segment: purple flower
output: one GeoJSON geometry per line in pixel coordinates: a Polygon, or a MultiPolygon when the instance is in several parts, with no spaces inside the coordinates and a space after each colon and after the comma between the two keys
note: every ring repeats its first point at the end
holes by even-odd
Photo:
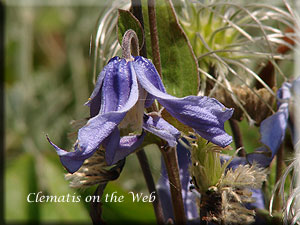
{"type": "MultiPolygon", "coordinates": [[[[289,103],[291,96],[291,92],[294,92],[295,96],[299,95],[299,93],[295,87],[298,85],[298,89],[300,85],[300,77],[291,83],[287,82],[283,83],[282,87],[277,91],[277,97],[278,101],[277,103],[278,109],[276,113],[271,116],[267,118],[262,122],[260,127],[261,141],[264,145],[256,150],[255,152],[247,155],[247,160],[251,163],[255,161],[260,165],[264,167],[268,167],[276,154],[280,146],[284,139],[289,117],[289,103]]],[[[299,138],[293,137],[297,140],[299,138]]]]}
{"type": "Polygon", "coordinates": [[[142,142],[145,135],[143,129],[154,134],[167,141],[169,145],[173,147],[177,145],[177,140],[180,135],[179,131],[160,117],[147,115],[144,112],[144,108],[150,107],[155,99],[174,117],[182,123],[191,127],[204,138],[218,145],[224,147],[231,143],[232,139],[224,130],[224,122],[232,116],[233,110],[227,108],[215,99],[202,96],[190,96],[182,98],[177,98],[166,93],[165,88],[153,64],[148,59],[138,56],[131,60],[127,60],[115,57],[110,60],[98,77],[95,88],[89,100],[86,104],[90,107],[90,118],[86,125],[79,129],[78,134],[78,139],[75,144],[75,152],[68,152],[60,148],[51,142],[60,157],[62,163],[70,173],[77,171],[81,166],[84,160],[90,157],[101,145],[105,148],[106,154],[106,161],[110,165],[125,157],[137,148],[142,142]]]}

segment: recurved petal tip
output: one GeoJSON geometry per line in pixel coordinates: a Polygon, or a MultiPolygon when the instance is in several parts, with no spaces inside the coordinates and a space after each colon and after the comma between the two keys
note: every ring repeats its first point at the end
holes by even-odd
{"type": "Polygon", "coordinates": [[[77,147],[75,145],[75,152],[68,152],[60,148],[56,145],[49,139],[48,135],[46,135],[46,137],[48,141],[55,149],[60,158],[60,160],[62,164],[66,169],[69,173],[73,173],[77,171],[82,165],[85,159],[81,158],[76,155],[76,151],[77,147]]]}

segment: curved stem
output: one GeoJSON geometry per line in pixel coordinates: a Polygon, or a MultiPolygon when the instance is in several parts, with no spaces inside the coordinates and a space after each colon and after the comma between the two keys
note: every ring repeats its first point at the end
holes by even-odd
{"type": "Polygon", "coordinates": [[[139,54],[139,43],[137,35],[134,30],[130,29],[125,32],[125,33],[122,40],[122,57],[129,61],[133,60],[132,56],[130,55],[138,56],[139,54]]]}

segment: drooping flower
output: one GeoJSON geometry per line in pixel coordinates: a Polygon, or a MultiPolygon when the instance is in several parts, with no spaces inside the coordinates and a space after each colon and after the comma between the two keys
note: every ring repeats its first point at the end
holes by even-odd
{"type": "Polygon", "coordinates": [[[215,99],[202,96],[189,96],[182,98],[177,98],[166,93],[164,86],[154,66],[149,60],[139,56],[130,59],[126,59],[115,57],[110,60],[98,77],[95,88],[89,100],[86,104],[90,107],[90,118],[86,125],[79,129],[78,134],[78,139],[75,144],[75,152],[68,152],[61,149],[49,140],[56,150],[62,163],[70,173],[77,171],[82,165],[84,160],[92,156],[95,151],[102,145],[106,152],[105,156],[108,166],[116,162],[132,152],[141,144],[145,135],[143,129],[154,134],[167,141],[171,147],[176,146],[177,140],[180,135],[179,131],[159,116],[148,115],[144,113],[144,109],[152,105],[155,99],[174,117],[184,124],[191,127],[204,138],[220,146],[224,147],[231,143],[232,139],[224,130],[224,122],[232,116],[233,110],[227,108],[215,99]]]}

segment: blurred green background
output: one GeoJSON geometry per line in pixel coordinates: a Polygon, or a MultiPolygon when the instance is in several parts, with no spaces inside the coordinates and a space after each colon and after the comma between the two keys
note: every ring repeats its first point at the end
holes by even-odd
{"type": "MultiPolygon", "coordinates": [[[[82,200],[78,203],[28,203],[26,199],[29,193],[42,191],[44,195],[82,195],[82,199],[94,192],[95,187],[85,190],[77,190],[68,187],[68,182],[64,180],[65,169],[61,166],[59,159],[51,145],[47,141],[45,136],[47,133],[53,142],[65,149],[70,149],[75,137],[69,134],[77,130],[70,122],[88,117],[88,108],[83,106],[93,89],[92,60],[90,53],[90,36],[96,32],[98,20],[113,1],[94,0],[54,1],[26,1],[6,0],[5,46],[5,145],[5,222],[53,222],[57,223],[68,222],[78,222],[91,223],[89,216],[89,204],[82,200]]],[[[130,221],[138,223],[150,223],[155,221],[153,209],[151,203],[134,203],[130,200],[123,203],[104,203],[104,218],[107,222],[130,221]]],[[[130,155],[127,159],[125,167],[118,180],[110,183],[104,193],[111,193],[115,191],[128,197],[127,192],[148,193],[141,170],[135,155],[130,155]]],[[[246,149],[253,149],[259,146],[259,138],[258,127],[249,128],[246,121],[243,121],[244,139],[246,149]]],[[[160,175],[160,152],[153,146],[147,146],[146,151],[156,181],[160,175]]],[[[225,129],[230,133],[228,123],[225,129]]]]}

